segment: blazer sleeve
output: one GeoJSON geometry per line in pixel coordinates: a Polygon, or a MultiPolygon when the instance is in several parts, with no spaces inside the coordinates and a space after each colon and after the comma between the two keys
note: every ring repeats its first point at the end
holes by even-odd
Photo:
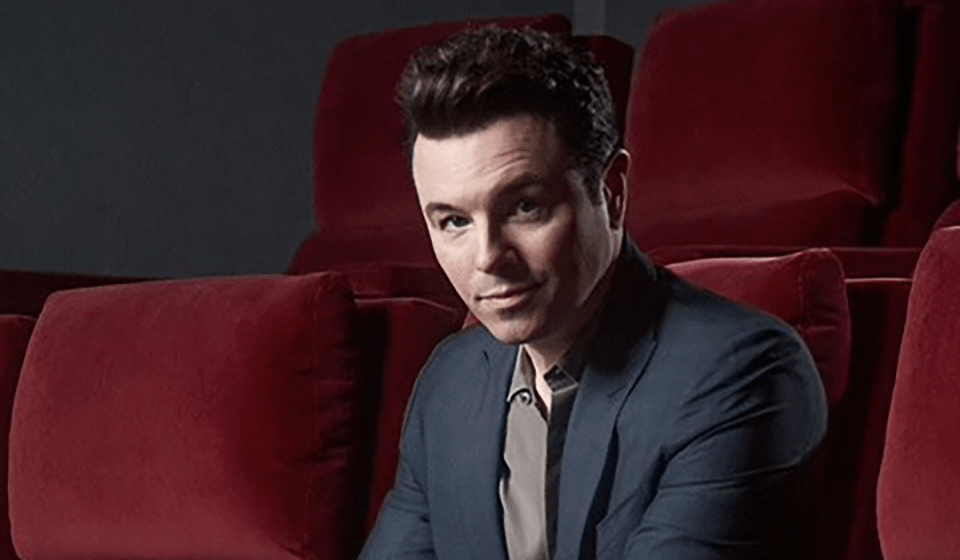
{"type": "Polygon", "coordinates": [[[816,486],[816,451],[826,432],[826,401],[819,375],[807,348],[790,328],[767,328],[737,336],[717,356],[713,367],[680,400],[679,409],[673,418],[663,471],[653,498],[635,525],[623,529],[630,531],[623,550],[623,558],[642,560],[727,560],[809,558],[803,546],[811,540],[811,498],[816,486]]]}
{"type": "Polygon", "coordinates": [[[426,469],[423,430],[423,380],[429,368],[429,362],[417,382],[408,408],[401,439],[400,456],[395,485],[387,497],[382,507],[375,526],[367,540],[358,560],[435,560],[427,495],[426,469]]]}

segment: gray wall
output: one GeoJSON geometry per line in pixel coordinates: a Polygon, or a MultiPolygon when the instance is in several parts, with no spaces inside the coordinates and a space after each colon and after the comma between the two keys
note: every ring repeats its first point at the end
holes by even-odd
{"type": "Polygon", "coordinates": [[[670,0],[478,0],[402,2],[388,0],[294,1],[275,2],[175,0],[155,1],[25,1],[0,3],[0,268],[144,276],[191,276],[283,271],[297,244],[311,231],[310,138],[312,111],[330,46],[347,35],[455,18],[562,12],[574,19],[575,26],[605,26],[604,30],[638,46],[651,16],[670,0]]]}

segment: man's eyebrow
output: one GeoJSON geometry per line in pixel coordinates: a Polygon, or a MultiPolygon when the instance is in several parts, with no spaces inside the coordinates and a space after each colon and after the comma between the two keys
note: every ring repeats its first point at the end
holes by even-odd
{"type": "MultiPolygon", "coordinates": [[[[530,186],[543,184],[543,177],[536,173],[528,172],[519,175],[513,178],[509,181],[495,188],[492,194],[494,199],[507,197],[530,186]]],[[[431,215],[437,213],[462,213],[463,210],[451,204],[440,202],[430,202],[425,206],[424,211],[426,215],[431,215]]]]}
{"type": "Polygon", "coordinates": [[[441,213],[446,212],[454,213],[461,212],[460,209],[452,205],[446,203],[433,202],[426,204],[425,210],[425,214],[429,215],[437,213],[441,213]]]}

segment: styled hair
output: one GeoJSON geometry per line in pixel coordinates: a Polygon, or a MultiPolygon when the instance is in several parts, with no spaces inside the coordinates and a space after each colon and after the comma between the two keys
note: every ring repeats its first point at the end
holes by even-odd
{"type": "Polygon", "coordinates": [[[441,139],[473,133],[500,119],[521,114],[530,114],[544,118],[553,123],[569,157],[583,176],[587,194],[591,201],[598,204],[600,177],[607,163],[619,146],[620,141],[607,82],[602,69],[585,49],[581,49],[552,34],[527,28],[518,29],[487,26],[462,31],[437,44],[420,49],[407,63],[397,88],[398,101],[403,110],[405,123],[405,147],[409,156],[418,134],[433,139],[441,139]]]}

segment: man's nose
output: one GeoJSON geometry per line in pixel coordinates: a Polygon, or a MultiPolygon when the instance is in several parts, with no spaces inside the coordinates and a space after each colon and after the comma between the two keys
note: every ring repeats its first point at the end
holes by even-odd
{"type": "Polygon", "coordinates": [[[475,254],[475,265],[478,270],[489,273],[494,272],[511,260],[512,247],[498,226],[494,224],[490,224],[480,230],[477,237],[477,244],[475,254]]]}

